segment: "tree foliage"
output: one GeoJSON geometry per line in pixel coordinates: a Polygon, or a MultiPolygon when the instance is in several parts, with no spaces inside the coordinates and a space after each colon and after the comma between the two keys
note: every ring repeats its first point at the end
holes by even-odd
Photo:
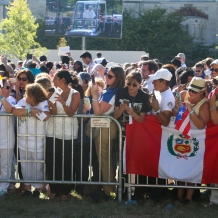
{"type": "Polygon", "coordinates": [[[34,53],[36,56],[41,55],[47,52],[47,49],[42,47],[39,43],[35,41],[37,28],[38,28],[38,24],[35,24],[35,19],[30,10],[26,0],[15,0],[11,2],[7,8],[7,14],[8,14],[7,18],[3,19],[0,24],[0,29],[2,32],[0,35],[0,53],[3,53],[9,57],[13,57],[21,59],[25,57],[27,53],[34,53]]]}
{"type": "Polygon", "coordinates": [[[188,33],[183,27],[181,23],[184,19],[182,16],[177,16],[173,13],[168,13],[166,9],[157,7],[153,9],[144,10],[136,16],[134,11],[125,11],[123,15],[123,19],[124,23],[123,25],[122,40],[92,39],[88,39],[88,49],[96,49],[96,50],[100,48],[108,50],[130,50],[145,51],[149,53],[150,57],[162,59],[160,60],[164,61],[169,61],[169,57],[174,57],[176,53],[185,51],[190,52],[193,41],[192,37],[188,33]]]}

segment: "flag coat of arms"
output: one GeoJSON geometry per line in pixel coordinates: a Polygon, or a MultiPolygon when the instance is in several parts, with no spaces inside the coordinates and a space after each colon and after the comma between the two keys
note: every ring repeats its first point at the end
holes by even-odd
{"type": "Polygon", "coordinates": [[[151,115],[147,115],[145,119],[144,123],[140,124],[134,120],[132,125],[127,124],[126,129],[126,173],[136,174],[160,178],[171,179],[179,181],[209,184],[210,182],[218,183],[218,126],[208,125],[208,127],[202,130],[192,129],[190,138],[187,139],[182,133],[175,129],[174,118],[172,118],[168,127],[165,127],[160,124],[156,116],[151,115]]]}

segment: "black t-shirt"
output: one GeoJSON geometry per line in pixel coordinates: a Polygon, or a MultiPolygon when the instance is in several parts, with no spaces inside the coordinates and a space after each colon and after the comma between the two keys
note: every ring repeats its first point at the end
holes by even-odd
{"type": "MultiPolygon", "coordinates": [[[[134,97],[130,96],[128,92],[128,87],[125,87],[125,88],[118,90],[115,100],[115,107],[120,107],[120,105],[123,101],[123,99],[128,99],[131,104],[131,106],[135,112],[136,112],[139,116],[141,112],[143,113],[147,113],[151,111],[151,107],[150,105],[149,98],[148,94],[139,89],[137,95],[134,97]]],[[[126,121],[127,123],[129,119],[129,114],[124,112],[123,113],[119,119],[122,124],[125,125],[126,121]]]]}

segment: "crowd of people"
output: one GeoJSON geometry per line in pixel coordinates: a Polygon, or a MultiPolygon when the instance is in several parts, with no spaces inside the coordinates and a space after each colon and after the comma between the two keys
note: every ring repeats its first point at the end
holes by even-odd
{"type": "MultiPolygon", "coordinates": [[[[200,61],[190,68],[185,65],[185,53],[179,53],[168,64],[163,64],[157,59],[150,59],[147,55],[143,55],[137,63],[113,64],[109,62],[98,53],[97,59],[93,60],[91,53],[87,51],[80,55],[81,60],[75,60],[68,54],[60,64],[52,61],[48,61],[46,56],[42,56],[38,59],[34,56],[23,61],[19,61],[16,65],[1,55],[0,75],[2,79],[0,94],[0,112],[12,113],[15,117],[19,117],[17,129],[14,128],[14,117],[10,117],[8,122],[6,116],[0,116],[1,128],[0,148],[1,178],[7,180],[14,177],[13,160],[15,156],[20,160],[19,171],[19,179],[42,181],[44,177],[44,160],[46,167],[46,179],[60,181],[92,181],[115,182],[116,178],[115,174],[117,165],[118,139],[118,129],[115,122],[110,122],[110,129],[101,127],[101,134],[93,135],[92,148],[90,152],[90,136],[86,130],[90,124],[89,120],[83,119],[83,125],[79,125],[82,121],[72,116],[76,114],[109,115],[118,120],[122,126],[123,144],[125,140],[125,125],[133,120],[142,124],[147,114],[154,114],[163,126],[168,126],[171,117],[175,116],[183,102],[189,111],[192,129],[204,129],[211,118],[214,125],[218,125],[217,94],[208,100],[206,96],[218,86],[218,59],[207,58],[200,61]],[[89,167],[91,161],[94,174],[89,176],[89,167]],[[10,141],[5,135],[5,126],[10,133],[10,141]],[[65,117],[54,117],[50,115],[65,115],[65,117]],[[29,134],[34,136],[25,137],[21,135],[29,134]],[[14,136],[21,134],[16,141],[14,136]],[[55,91],[55,98],[51,99],[55,91]],[[56,92],[57,88],[62,92],[56,92]]],[[[69,193],[74,189],[80,195],[90,195],[96,200],[100,199],[107,200],[111,198],[111,192],[115,192],[115,186],[111,185],[96,186],[79,184],[75,186],[71,184],[51,183],[47,189],[50,200],[60,195],[61,201],[67,201],[69,193]]],[[[45,184],[34,183],[32,184],[23,182],[19,188],[23,196],[31,196],[38,198],[40,194],[45,188],[45,184]],[[36,189],[32,193],[31,185],[36,189]]],[[[190,203],[194,193],[194,189],[187,189],[184,194],[184,189],[178,189],[177,200],[181,202],[190,203]]],[[[8,192],[13,192],[15,188],[13,183],[0,182],[0,196],[5,197],[8,192]]],[[[134,197],[139,198],[143,196],[144,190],[136,188],[134,197]]],[[[166,180],[158,178],[158,184],[166,184],[166,180]]],[[[144,176],[139,176],[140,182],[144,180],[144,176]]],[[[178,182],[181,186],[184,182],[178,182]]]]}

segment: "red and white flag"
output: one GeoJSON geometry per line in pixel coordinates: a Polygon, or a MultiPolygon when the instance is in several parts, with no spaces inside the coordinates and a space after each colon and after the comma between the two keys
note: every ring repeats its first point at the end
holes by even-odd
{"type": "Polygon", "coordinates": [[[189,113],[188,109],[186,108],[184,104],[182,104],[178,111],[176,115],[175,124],[175,129],[181,132],[186,138],[190,138],[191,134],[191,127],[189,113]]]}
{"type": "Polygon", "coordinates": [[[218,87],[217,87],[211,91],[207,96],[207,99],[211,99],[217,92],[218,91],[218,87]]]}
{"type": "Polygon", "coordinates": [[[191,138],[187,139],[185,136],[175,129],[174,118],[172,118],[168,128],[161,125],[156,116],[148,115],[145,119],[144,123],[140,124],[134,120],[132,125],[126,124],[126,173],[136,174],[160,178],[171,179],[179,181],[199,183],[209,184],[210,183],[218,183],[218,126],[213,126],[212,124],[203,130],[192,130],[191,138]]]}

